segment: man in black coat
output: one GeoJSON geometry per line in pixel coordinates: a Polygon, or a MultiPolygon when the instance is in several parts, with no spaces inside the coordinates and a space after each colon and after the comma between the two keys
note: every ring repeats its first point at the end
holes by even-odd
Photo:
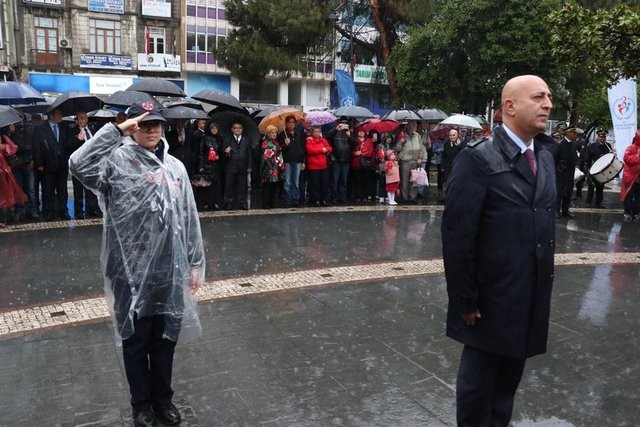
{"type": "Polygon", "coordinates": [[[549,146],[553,143],[543,133],[552,107],[551,94],[546,83],[540,77],[528,75],[513,78],[505,84],[502,93],[503,126],[496,128],[492,140],[471,143],[457,155],[448,183],[449,187],[442,223],[443,253],[449,300],[446,331],[448,336],[464,344],[457,380],[457,420],[459,426],[508,426],[511,417],[514,396],[522,375],[526,358],[546,351],[554,261],[555,208],[556,198],[554,161],[549,146]]]}
{"type": "Polygon", "coordinates": [[[67,206],[68,192],[67,188],[69,140],[67,127],[62,124],[62,111],[57,109],[48,113],[48,120],[37,129],[34,136],[34,163],[36,170],[42,174],[43,194],[43,216],[48,220],[52,220],[56,215],[63,219],[70,219],[67,206]]]}
{"type": "Polygon", "coordinates": [[[595,189],[595,207],[600,209],[605,207],[602,205],[603,197],[604,185],[593,178],[589,172],[591,167],[599,158],[608,153],[612,152],[612,148],[606,141],[607,132],[601,129],[597,131],[597,136],[596,141],[586,146],[584,152],[584,161],[585,173],[588,177],[588,189],[586,202],[587,206],[591,207],[595,189]]]}
{"type": "Polygon", "coordinates": [[[235,199],[243,210],[248,210],[248,176],[251,172],[252,168],[252,146],[250,138],[243,134],[244,130],[242,123],[238,122],[232,123],[231,134],[223,141],[223,151],[226,158],[225,171],[225,189],[224,193],[225,209],[231,210],[235,199]]]}
{"type": "Polygon", "coordinates": [[[554,150],[554,155],[556,174],[557,198],[557,218],[565,217],[574,219],[575,215],[569,211],[574,183],[575,170],[578,158],[574,143],[577,138],[577,132],[575,126],[569,126],[565,131],[565,135],[557,145],[554,150]]]}

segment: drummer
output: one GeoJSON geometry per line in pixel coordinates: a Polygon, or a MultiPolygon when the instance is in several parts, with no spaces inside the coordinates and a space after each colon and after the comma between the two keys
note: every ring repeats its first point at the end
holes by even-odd
{"type": "Polygon", "coordinates": [[[595,208],[601,209],[605,207],[602,205],[603,197],[604,185],[592,177],[590,169],[599,158],[608,153],[612,152],[612,148],[606,141],[607,131],[603,129],[598,129],[596,133],[597,136],[596,141],[586,146],[584,163],[585,167],[584,171],[587,173],[587,177],[588,189],[586,202],[588,207],[591,207],[595,190],[595,208]]]}

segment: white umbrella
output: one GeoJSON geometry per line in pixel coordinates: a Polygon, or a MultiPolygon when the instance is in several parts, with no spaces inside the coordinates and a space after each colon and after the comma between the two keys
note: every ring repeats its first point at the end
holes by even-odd
{"type": "Polygon", "coordinates": [[[478,121],[472,117],[462,114],[453,114],[439,123],[442,125],[449,125],[465,127],[472,128],[482,129],[482,127],[478,121]]]}

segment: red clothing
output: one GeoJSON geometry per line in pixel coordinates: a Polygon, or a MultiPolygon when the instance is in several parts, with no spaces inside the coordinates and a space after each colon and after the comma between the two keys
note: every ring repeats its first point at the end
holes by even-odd
{"type": "Polygon", "coordinates": [[[5,158],[16,154],[18,150],[18,146],[7,136],[3,134],[2,138],[2,142],[0,145],[0,209],[8,208],[20,203],[25,203],[28,199],[15,180],[11,168],[5,158]]]}
{"type": "Polygon", "coordinates": [[[372,166],[375,153],[375,148],[373,143],[371,139],[365,137],[364,140],[357,139],[355,148],[352,152],[352,156],[351,167],[354,169],[360,169],[361,165],[361,157],[369,158],[372,166]],[[357,151],[361,152],[360,156],[354,155],[357,151]]]}
{"type": "Polygon", "coordinates": [[[321,137],[316,138],[312,137],[308,137],[306,141],[307,165],[307,170],[324,170],[328,168],[327,154],[321,149],[326,148],[327,152],[328,153],[332,152],[332,148],[329,143],[325,138],[321,137]]]}
{"type": "Polygon", "coordinates": [[[621,183],[620,201],[624,201],[627,195],[634,183],[640,180],[640,131],[638,131],[635,136],[631,145],[626,148],[623,159],[624,164],[623,169],[623,175],[621,183]]]}

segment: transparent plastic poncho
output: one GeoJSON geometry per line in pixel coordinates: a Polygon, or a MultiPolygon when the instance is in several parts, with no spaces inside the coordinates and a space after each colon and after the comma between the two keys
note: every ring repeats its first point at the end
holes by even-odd
{"type": "Polygon", "coordinates": [[[180,161],[167,154],[168,144],[164,141],[163,161],[152,152],[141,147],[130,137],[122,137],[113,124],[107,124],[70,156],[69,162],[71,174],[97,195],[104,217],[101,263],[105,284],[105,294],[112,316],[118,343],[134,333],[134,314],[139,318],[155,315],[165,315],[165,339],[185,341],[200,336],[201,330],[197,309],[197,303],[190,289],[193,279],[203,283],[205,261],[199,219],[187,172],[180,161]]]}

